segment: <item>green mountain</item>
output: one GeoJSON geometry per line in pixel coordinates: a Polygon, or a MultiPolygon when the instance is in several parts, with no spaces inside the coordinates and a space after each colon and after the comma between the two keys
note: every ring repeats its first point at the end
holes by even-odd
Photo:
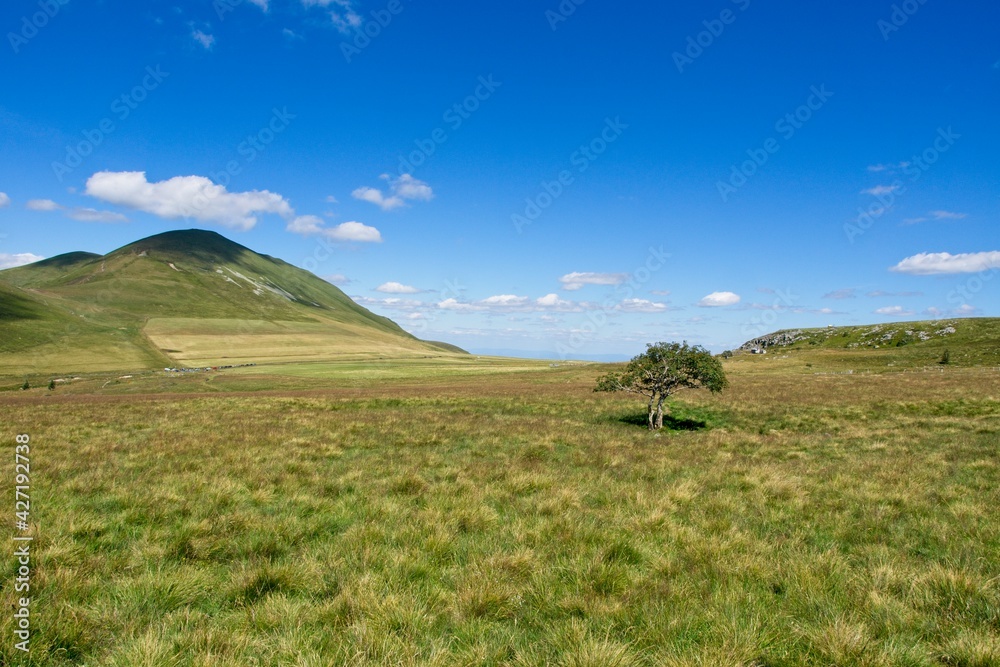
{"type": "Polygon", "coordinates": [[[359,306],[338,288],[282,260],[259,254],[208,230],[172,231],[138,241],[102,256],[78,251],[0,272],[0,374],[153,368],[168,366],[198,366],[311,360],[462,353],[455,347],[418,340],[390,320],[359,306]]]}

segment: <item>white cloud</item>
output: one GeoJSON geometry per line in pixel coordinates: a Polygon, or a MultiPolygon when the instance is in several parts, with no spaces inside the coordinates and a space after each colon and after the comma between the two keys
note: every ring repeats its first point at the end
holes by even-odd
{"type": "Polygon", "coordinates": [[[7,206],[11,203],[10,197],[4,192],[0,192],[0,208],[3,208],[7,206]]]}
{"type": "Polygon", "coordinates": [[[192,38],[200,44],[206,49],[211,49],[215,42],[215,36],[196,29],[192,33],[192,38]]]}
{"type": "Polygon", "coordinates": [[[869,166],[868,171],[875,173],[885,172],[887,171],[891,172],[900,169],[904,169],[910,166],[911,162],[906,161],[895,164],[880,164],[869,166]]]}
{"type": "Polygon", "coordinates": [[[840,300],[856,298],[856,290],[852,288],[845,288],[843,289],[839,289],[826,294],[821,298],[840,300]]]}
{"type": "Polygon", "coordinates": [[[204,177],[198,176],[179,176],[163,181],[152,183],[147,180],[145,172],[98,172],[91,176],[86,184],[85,194],[106,202],[146,212],[166,219],[193,218],[202,222],[219,224],[234,229],[249,230],[257,224],[259,215],[275,214],[291,220],[295,212],[284,197],[266,190],[234,193],[204,177]]]}
{"type": "Polygon", "coordinates": [[[432,188],[425,182],[416,179],[409,174],[403,174],[397,180],[392,182],[392,186],[394,193],[398,196],[408,200],[428,201],[434,197],[432,188]]]}
{"type": "Polygon", "coordinates": [[[342,274],[333,274],[322,277],[323,279],[332,284],[339,286],[350,284],[352,281],[346,276],[342,274]]]}
{"type": "Polygon", "coordinates": [[[433,305],[422,301],[410,299],[405,299],[394,297],[378,299],[374,298],[357,296],[350,297],[357,303],[365,306],[380,307],[393,310],[410,311],[429,308],[433,305]]]}
{"type": "Polygon", "coordinates": [[[910,225],[925,222],[930,219],[937,221],[948,220],[959,220],[967,218],[969,214],[948,211],[946,210],[935,210],[927,213],[927,217],[921,217],[904,219],[903,224],[910,225]]]}
{"type": "Polygon", "coordinates": [[[665,312],[670,309],[667,304],[649,301],[644,299],[633,298],[623,300],[619,305],[618,309],[623,312],[630,313],[660,313],[665,312]]]}
{"type": "Polygon", "coordinates": [[[973,306],[969,304],[964,304],[960,306],[954,311],[956,315],[971,315],[976,313],[978,309],[973,306]]]}
{"type": "Polygon", "coordinates": [[[26,201],[25,208],[35,211],[53,211],[62,209],[63,207],[54,201],[46,199],[34,199],[27,202],[26,201]]]}
{"type": "Polygon", "coordinates": [[[330,16],[333,23],[341,32],[348,33],[360,27],[363,21],[361,16],[355,11],[353,0],[302,0],[303,6],[307,8],[317,6],[325,8],[335,6],[330,11],[330,16]]]}
{"type": "Polygon", "coordinates": [[[735,305],[741,302],[741,297],[733,292],[713,292],[702,299],[697,303],[701,307],[722,307],[735,305]]]}
{"type": "Polygon", "coordinates": [[[549,294],[534,300],[528,297],[507,294],[491,296],[474,302],[463,302],[450,298],[438,303],[437,307],[442,309],[463,312],[500,312],[504,313],[517,312],[580,312],[594,306],[586,302],[577,302],[560,299],[557,294],[549,294]]]}
{"type": "Polygon", "coordinates": [[[874,311],[876,314],[888,316],[914,315],[913,311],[906,310],[901,306],[892,306],[890,307],[886,307],[880,308],[874,311]]]}
{"type": "Polygon", "coordinates": [[[269,0],[250,0],[251,3],[259,7],[264,11],[267,12],[269,8],[269,0]]]}
{"type": "Polygon", "coordinates": [[[122,214],[109,211],[100,211],[92,208],[82,207],[67,208],[54,201],[45,199],[28,200],[25,205],[27,209],[35,211],[63,211],[66,216],[74,220],[85,222],[99,222],[106,223],[127,222],[128,218],[122,214]]]}
{"type": "Polygon", "coordinates": [[[889,292],[881,290],[875,290],[867,293],[866,296],[872,298],[895,297],[893,298],[904,297],[920,297],[924,296],[923,292],[910,291],[896,292],[889,292]]]}
{"type": "Polygon", "coordinates": [[[581,289],[586,285],[600,285],[615,286],[623,284],[630,277],[626,274],[618,273],[573,272],[562,276],[559,280],[562,284],[563,289],[570,291],[575,291],[581,289]]]}
{"type": "Polygon", "coordinates": [[[374,204],[386,211],[394,210],[405,205],[405,203],[401,198],[393,196],[385,197],[382,191],[372,187],[365,186],[356,189],[352,192],[352,196],[356,199],[374,204]]]}
{"type": "Polygon", "coordinates": [[[91,208],[78,207],[67,212],[67,216],[75,220],[85,222],[114,223],[123,222],[127,222],[128,218],[122,214],[109,211],[101,211],[91,208]]]}
{"type": "Polygon", "coordinates": [[[374,289],[378,292],[393,294],[416,294],[421,292],[422,290],[414,287],[402,284],[398,282],[387,282],[374,289]]]}
{"type": "Polygon", "coordinates": [[[479,310],[476,307],[468,303],[460,302],[454,298],[448,298],[438,303],[437,307],[442,310],[463,311],[479,310]]]}
{"type": "Polygon", "coordinates": [[[335,196],[331,195],[324,198],[327,203],[335,204],[339,203],[338,199],[335,196]]]}
{"type": "Polygon", "coordinates": [[[319,235],[323,233],[324,229],[324,221],[319,217],[312,215],[297,216],[289,222],[286,227],[287,231],[303,235],[319,235]]]}
{"type": "Polygon", "coordinates": [[[927,275],[973,273],[1000,268],[1000,251],[970,253],[953,255],[947,252],[939,253],[922,253],[906,258],[889,270],[894,272],[915,275],[927,275]]]}
{"type": "Polygon", "coordinates": [[[519,307],[527,305],[530,301],[529,297],[524,297],[513,295],[499,295],[489,297],[481,301],[481,305],[487,307],[493,307],[508,308],[519,307]]]}
{"type": "Polygon", "coordinates": [[[354,198],[374,204],[386,211],[390,211],[405,206],[408,201],[430,201],[434,196],[432,188],[426,183],[415,178],[408,174],[404,174],[396,180],[385,174],[380,177],[389,182],[389,190],[388,194],[376,188],[366,186],[355,189],[351,194],[354,198]]]}
{"type": "Polygon", "coordinates": [[[572,302],[560,299],[558,294],[552,293],[536,299],[535,303],[542,308],[555,308],[572,306],[572,302]]]}
{"type": "Polygon", "coordinates": [[[20,253],[14,254],[0,253],[0,270],[16,267],[36,262],[45,258],[31,253],[20,253]]]}
{"type": "Polygon", "coordinates": [[[968,217],[968,215],[964,213],[953,212],[944,210],[935,210],[928,213],[936,220],[960,220],[968,217]]]}
{"type": "Polygon", "coordinates": [[[359,242],[382,243],[382,238],[378,229],[353,220],[328,229],[321,218],[311,215],[294,217],[286,227],[287,231],[305,236],[323,236],[337,241],[350,242],[359,242]]]}
{"type": "Polygon", "coordinates": [[[878,196],[890,194],[894,194],[900,190],[901,186],[902,185],[895,184],[891,185],[882,185],[867,189],[862,191],[863,194],[868,194],[874,196],[878,196]]]}
{"type": "Polygon", "coordinates": [[[381,243],[383,239],[378,229],[355,221],[348,221],[323,232],[328,237],[335,240],[349,242],[358,242],[381,243]]]}

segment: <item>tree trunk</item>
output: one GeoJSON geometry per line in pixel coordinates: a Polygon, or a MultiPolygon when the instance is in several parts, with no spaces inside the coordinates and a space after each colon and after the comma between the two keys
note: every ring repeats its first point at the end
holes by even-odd
{"type": "Polygon", "coordinates": [[[664,395],[661,395],[658,402],[656,411],[655,428],[656,430],[660,430],[663,425],[663,404],[665,397],[664,395]]]}
{"type": "Polygon", "coordinates": [[[655,421],[654,404],[656,396],[654,393],[650,397],[647,416],[648,430],[656,430],[655,421]]]}

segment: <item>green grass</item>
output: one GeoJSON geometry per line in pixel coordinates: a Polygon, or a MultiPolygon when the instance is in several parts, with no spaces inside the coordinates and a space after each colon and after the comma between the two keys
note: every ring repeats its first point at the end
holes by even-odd
{"type": "Polygon", "coordinates": [[[737,354],[736,361],[754,368],[778,367],[782,373],[795,368],[801,371],[816,370],[871,372],[932,367],[938,364],[946,349],[950,352],[951,364],[970,367],[983,366],[1000,366],[1000,318],[955,318],[946,320],[893,323],[873,325],[777,331],[767,337],[789,334],[795,338],[795,343],[769,347],[767,355],[737,354]]]}
{"type": "MultiPolygon", "coordinates": [[[[412,359],[389,363],[386,374],[368,381],[365,364],[276,366],[215,376],[233,388],[281,387],[278,395],[74,394],[63,388],[0,395],[10,430],[32,434],[35,633],[29,662],[16,655],[9,638],[0,644],[0,664],[73,665],[550,665],[597,666],[668,665],[995,665],[1000,657],[1000,374],[984,368],[852,376],[763,373],[730,364],[732,389],[721,395],[683,394],[671,405],[672,430],[653,436],[641,428],[642,405],[630,398],[591,392],[601,366],[482,360],[479,365],[431,367],[412,359]]],[[[206,384],[206,378],[178,378],[172,386],[153,376],[136,380],[148,391],[206,384]]],[[[10,614],[0,616],[0,636],[11,637],[10,614]]],[[[8,557],[2,582],[10,583],[15,564],[8,557]]],[[[10,606],[13,594],[6,584],[1,602],[10,606]]]]}

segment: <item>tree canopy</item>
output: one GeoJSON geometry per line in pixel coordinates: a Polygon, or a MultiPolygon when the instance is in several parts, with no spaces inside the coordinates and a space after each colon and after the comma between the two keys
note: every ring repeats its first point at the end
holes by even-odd
{"type": "Polygon", "coordinates": [[[703,347],[679,343],[649,343],[645,352],[633,358],[623,371],[610,373],[599,378],[595,390],[599,392],[628,392],[648,397],[648,426],[650,430],[659,430],[663,424],[663,404],[666,398],[684,388],[705,388],[714,393],[722,391],[728,384],[721,362],[703,347]]]}

